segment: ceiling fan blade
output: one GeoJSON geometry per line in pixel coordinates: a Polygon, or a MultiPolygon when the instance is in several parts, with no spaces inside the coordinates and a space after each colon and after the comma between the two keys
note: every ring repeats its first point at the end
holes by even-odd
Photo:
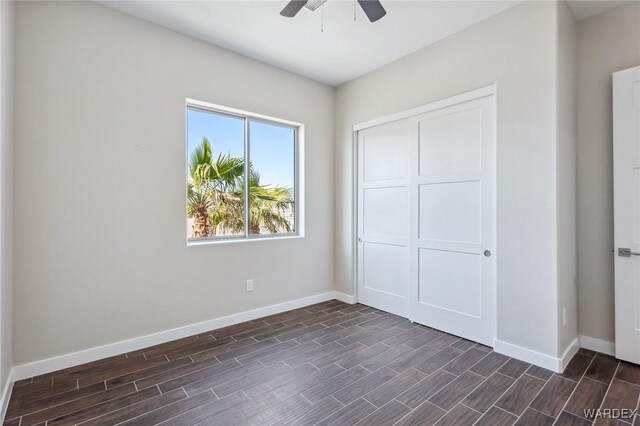
{"type": "Polygon", "coordinates": [[[386,15],[386,11],[381,4],[379,0],[358,0],[359,4],[368,18],[371,22],[375,22],[386,15]]]}
{"type": "Polygon", "coordinates": [[[280,13],[282,16],[291,18],[295,16],[306,4],[309,0],[291,0],[283,9],[280,13]]]}

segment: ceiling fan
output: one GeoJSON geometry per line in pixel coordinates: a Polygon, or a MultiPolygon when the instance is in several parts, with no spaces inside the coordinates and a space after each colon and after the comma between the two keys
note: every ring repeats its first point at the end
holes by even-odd
{"type": "MultiPolygon", "coordinates": [[[[310,10],[314,11],[324,4],[328,0],[290,0],[289,2],[280,13],[282,16],[292,18],[304,7],[306,7],[310,10]]],[[[375,22],[386,15],[386,11],[381,4],[379,0],[357,0],[357,1],[370,21],[375,22]]]]}

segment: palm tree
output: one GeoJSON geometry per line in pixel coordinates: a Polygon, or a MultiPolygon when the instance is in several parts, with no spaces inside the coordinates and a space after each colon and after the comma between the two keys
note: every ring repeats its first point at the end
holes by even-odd
{"type": "MultiPolygon", "coordinates": [[[[210,140],[204,137],[201,143],[190,155],[187,211],[188,217],[193,218],[192,237],[199,238],[213,235],[240,234],[244,232],[244,159],[220,154],[214,162],[210,140]]],[[[261,184],[259,173],[251,166],[249,180],[250,234],[286,232],[291,232],[292,228],[285,216],[286,212],[293,208],[294,201],[289,188],[261,184]]]]}
{"type": "Polygon", "coordinates": [[[290,188],[266,185],[260,184],[260,174],[251,167],[250,172],[250,230],[251,234],[261,234],[264,230],[270,233],[287,232],[292,232],[291,226],[285,215],[288,210],[293,207],[293,199],[290,188]]]}
{"type": "Polygon", "coordinates": [[[211,210],[217,207],[220,203],[220,199],[226,191],[234,191],[237,179],[244,175],[244,160],[226,155],[220,154],[214,162],[211,144],[207,138],[203,138],[201,144],[193,150],[190,156],[187,211],[188,217],[193,218],[192,237],[197,238],[210,236],[212,232],[211,210]]]}

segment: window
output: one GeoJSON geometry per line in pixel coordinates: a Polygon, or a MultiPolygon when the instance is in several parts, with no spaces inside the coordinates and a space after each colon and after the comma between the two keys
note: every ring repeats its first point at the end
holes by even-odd
{"type": "Polygon", "coordinates": [[[299,166],[298,162],[301,125],[209,105],[190,100],[187,105],[187,234],[189,242],[292,236],[300,235],[300,210],[298,206],[299,166]]]}

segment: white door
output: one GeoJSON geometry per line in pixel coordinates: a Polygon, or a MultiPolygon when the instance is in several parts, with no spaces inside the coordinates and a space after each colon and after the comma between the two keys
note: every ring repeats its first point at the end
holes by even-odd
{"type": "Polygon", "coordinates": [[[408,197],[408,143],[407,120],[380,125],[360,131],[358,137],[358,238],[357,248],[358,302],[402,316],[408,317],[408,234],[409,230],[408,197]]]}
{"type": "Polygon", "coordinates": [[[411,316],[414,321],[491,346],[495,337],[495,119],[494,95],[467,101],[432,111],[411,119],[412,138],[418,142],[412,146],[411,212],[415,217],[411,220],[410,260],[411,316]]]}
{"type": "Polygon", "coordinates": [[[390,123],[380,124],[384,119],[374,121],[369,128],[365,122],[358,134],[358,302],[404,316],[425,325],[492,346],[495,334],[495,97],[493,88],[485,88],[421,107],[418,111],[396,115],[390,123]]]}
{"type": "Polygon", "coordinates": [[[615,325],[616,333],[615,342],[617,358],[640,364],[640,145],[640,67],[613,73],[613,112],[614,134],[614,214],[616,255],[615,260],[615,325]]]}

